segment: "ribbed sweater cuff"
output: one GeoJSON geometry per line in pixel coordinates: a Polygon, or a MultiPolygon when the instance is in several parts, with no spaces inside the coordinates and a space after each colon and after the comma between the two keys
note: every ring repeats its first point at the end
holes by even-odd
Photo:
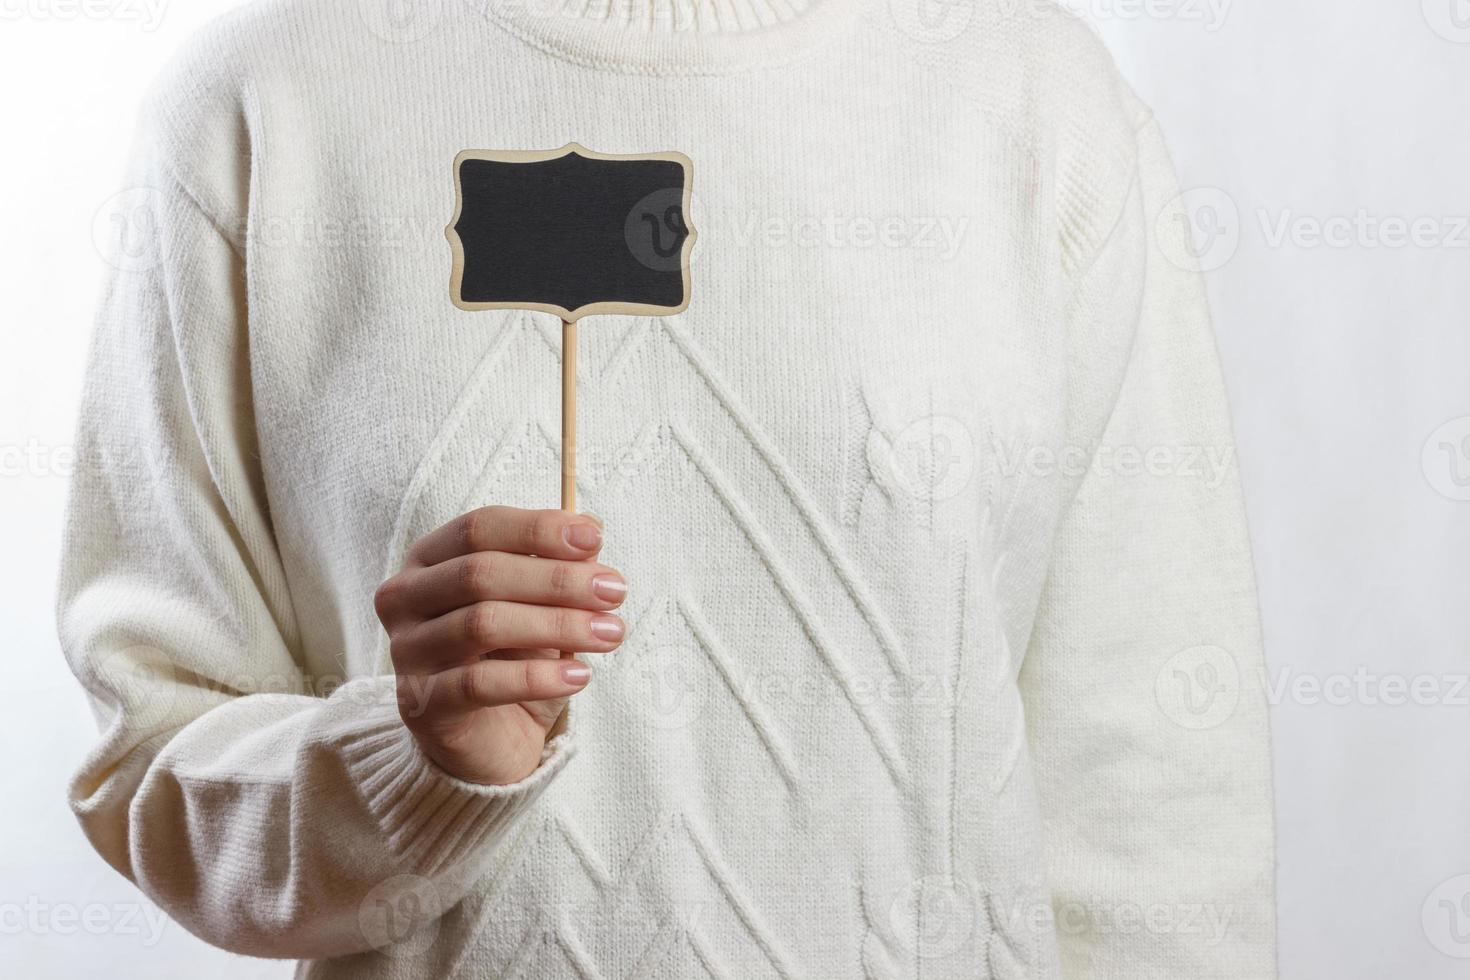
{"type": "Polygon", "coordinates": [[[539,767],[519,783],[489,786],[466,782],[445,772],[423,753],[410,732],[402,725],[395,708],[342,748],[346,765],[369,810],[394,853],[418,873],[428,874],[458,863],[503,836],[525,810],[531,806],[576,751],[571,733],[561,734],[546,744],[539,767]]]}

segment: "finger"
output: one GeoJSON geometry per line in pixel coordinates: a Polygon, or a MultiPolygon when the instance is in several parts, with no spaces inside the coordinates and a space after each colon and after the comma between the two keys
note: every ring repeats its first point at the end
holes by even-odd
{"type": "Polygon", "coordinates": [[[497,552],[482,552],[456,557],[430,567],[404,571],[392,581],[391,588],[381,591],[379,613],[388,617],[428,619],[480,601],[497,600],[604,611],[619,607],[627,594],[627,586],[621,575],[607,566],[588,561],[574,562],[497,552]]]}
{"type": "Polygon", "coordinates": [[[622,620],[610,613],[500,601],[477,602],[409,628],[395,636],[391,647],[395,669],[401,672],[430,672],[450,668],[479,658],[484,653],[509,648],[552,649],[577,652],[610,652],[621,643],[626,629],[622,620]]]}
{"type": "Polygon", "coordinates": [[[554,660],[564,656],[562,652],[550,649],[526,649],[504,648],[485,655],[483,657],[503,660],[518,659],[543,659],[554,660]]]}
{"type": "MultiPolygon", "coordinates": [[[[427,716],[431,707],[430,698],[437,688],[439,673],[402,673],[397,676],[397,688],[400,713],[405,721],[416,721],[427,716]]],[[[492,655],[487,655],[485,659],[510,660],[533,659],[556,661],[563,656],[559,651],[549,650],[510,649],[497,651],[492,655]]]]}
{"type": "Polygon", "coordinates": [[[423,537],[410,550],[408,564],[414,567],[435,565],[455,557],[477,552],[496,551],[574,561],[589,559],[600,550],[602,543],[602,526],[594,517],[555,510],[530,510],[493,506],[470,511],[423,537]]]}
{"type": "Polygon", "coordinates": [[[420,687],[416,695],[425,707],[425,718],[483,708],[569,697],[584,689],[590,680],[592,670],[577,659],[488,659],[417,679],[420,687]]]}

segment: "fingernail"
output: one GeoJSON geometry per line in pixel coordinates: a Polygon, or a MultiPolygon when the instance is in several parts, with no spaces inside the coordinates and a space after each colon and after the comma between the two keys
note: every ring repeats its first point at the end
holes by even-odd
{"type": "Polygon", "coordinates": [[[598,639],[609,642],[613,642],[622,639],[624,632],[624,626],[621,620],[614,616],[597,616],[592,619],[590,627],[592,632],[598,639]]]}
{"type": "Polygon", "coordinates": [[[582,686],[588,683],[592,672],[590,668],[575,661],[570,661],[561,668],[562,679],[569,685],[582,686]]]}
{"type": "Polygon", "coordinates": [[[602,532],[600,527],[594,523],[578,522],[567,526],[564,530],[564,538],[568,545],[576,549],[584,551],[594,551],[601,547],[602,539],[602,532]]]}
{"type": "Polygon", "coordinates": [[[627,593],[627,585],[620,578],[609,575],[597,575],[592,581],[592,590],[597,597],[606,602],[622,602],[627,593]]]}

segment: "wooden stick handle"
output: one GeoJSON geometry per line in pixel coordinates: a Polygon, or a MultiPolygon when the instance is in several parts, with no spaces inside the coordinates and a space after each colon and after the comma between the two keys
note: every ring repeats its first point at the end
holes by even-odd
{"type": "MultiPolygon", "coordinates": [[[[562,395],[561,470],[561,509],[568,512],[576,512],[576,400],[577,378],[576,374],[577,322],[563,320],[561,389],[562,395]]],[[[547,734],[548,741],[564,733],[568,724],[565,706],[547,734]]],[[[576,654],[563,650],[561,660],[572,659],[576,654]]]]}
{"type": "Polygon", "coordinates": [[[576,505],[576,400],[577,378],[576,373],[577,325],[576,321],[563,321],[562,368],[561,385],[562,389],[561,484],[561,510],[575,513],[576,505]]]}

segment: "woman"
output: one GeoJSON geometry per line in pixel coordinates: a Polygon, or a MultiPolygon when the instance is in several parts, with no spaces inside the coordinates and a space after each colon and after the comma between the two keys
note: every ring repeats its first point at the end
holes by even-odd
{"type": "Polygon", "coordinates": [[[1085,28],[1048,7],[981,2],[920,10],[843,0],[738,0],[542,9],[510,0],[416,8],[421,17],[387,20],[372,5],[266,0],[218,23],[181,57],[150,99],[136,167],[150,249],[113,277],[91,359],[61,596],[63,646],[105,717],[105,736],[72,785],[73,807],[99,853],[194,933],[232,951],[303,959],[307,977],[569,976],[1262,978],[1274,975],[1271,789],[1266,711],[1249,678],[1261,659],[1248,543],[1208,316],[1175,213],[1176,188],[1157,128],[1085,28]],[[582,330],[580,492],[597,517],[545,510],[556,483],[557,318],[538,313],[464,312],[448,300],[451,163],[463,149],[547,150],[574,141],[610,154],[678,150],[694,161],[692,305],[675,318],[593,317],[582,330]]]}

